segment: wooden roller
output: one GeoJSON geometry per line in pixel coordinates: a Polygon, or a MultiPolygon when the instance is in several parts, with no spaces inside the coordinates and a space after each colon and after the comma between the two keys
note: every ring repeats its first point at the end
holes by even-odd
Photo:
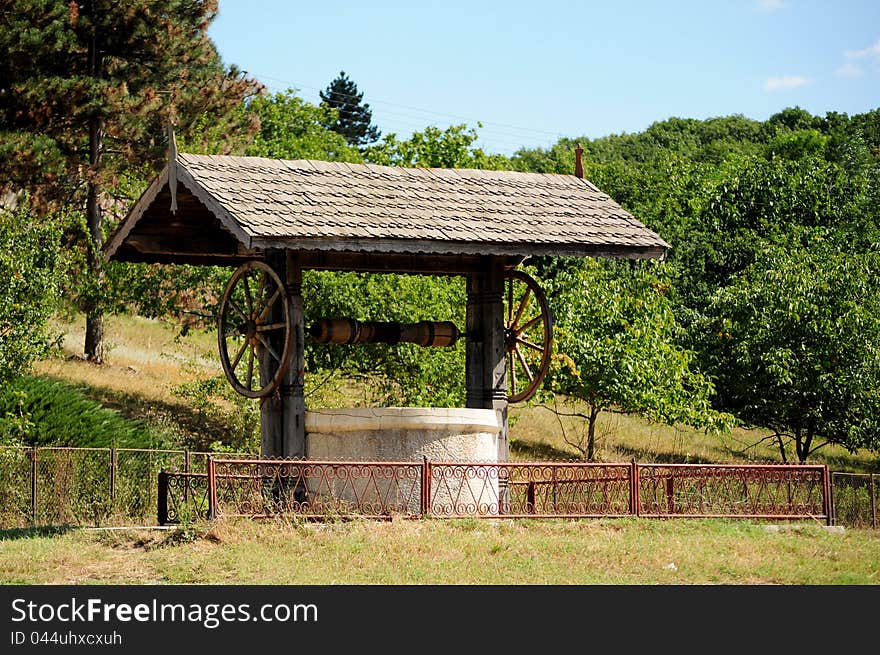
{"type": "Polygon", "coordinates": [[[344,344],[386,343],[393,344],[404,342],[416,344],[425,347],[449,347],[455,344],[459,336],[459,330],[454,323],[447,321],[421,321],[417,323],[405,324],[392,322],[359,321],[349,318],[321,319],[311,326],[310,335],[317,343],[344,344]]]}

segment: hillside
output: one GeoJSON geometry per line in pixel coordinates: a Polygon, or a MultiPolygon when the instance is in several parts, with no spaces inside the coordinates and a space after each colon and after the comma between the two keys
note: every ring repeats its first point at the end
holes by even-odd
{"type": "MultiPolygon", "coordinates": [[[[64,332],[61,352],[37,363],[33,373],[53,383],[69,385],[70,393],[97,402],[117,420],[122,419],[128,424],[126,446],[153,447],[160,445],[201,450],[216,448],[256,452],[259,441],[258,403],[235,395],[223,377],[213,332],[192,330],[182,337],[170,324],[138,317],[120,316],[107,320],[108,348],[107,362],[99,366],[86,362],[76,355],[81,344],[83,321],[55,322],[54,329],[64,332]],[[136,444],[129,439],[138,437],[144,441],[136,444]]],[[[680,462],[779,462],[779,452],[764,432],[736,428],[726,435],[708,435],[694,429],[653,424],[634,416],[606,413],[599,420],[597,459],[603,461],[680,462]]],[[[579,452],[570,444],[584,438],[585,421],[577,416],[560,416],[585,411],[558,398],[556,406],[513,406],[510,415],[511,455],[517,460],[574,459],[579,452]]],[[[356,386],[343,380],[311,380],[307,374],[308,404],[317,407],[362,405],[356,386]]],[[[879,471],[877,458],[868,452],[849,453],[836,447],[821,450],[811,462],[828,463],[834,471],[879,471]]],[[[94,440],[77,442],[81,446],[123,445],[105,443],[97,430],[94,440]]],[[[36,425],[35,433],[46,432],[36,425]]]]}

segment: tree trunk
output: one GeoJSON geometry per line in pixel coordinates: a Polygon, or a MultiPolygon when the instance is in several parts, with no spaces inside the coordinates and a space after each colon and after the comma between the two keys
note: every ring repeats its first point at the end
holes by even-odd
{"type": "Polygon", "coordinates": [[[595,434],[597,419],[601,409],[596,405],[590,404],[590,413],[588,421],[587,461],[593,461],[595,450],[595,434]]]}
{"type": "MultiPolygon", "coordinates": [[[[88,273],[94,281],[94,288],[100,289],[103,278],[102,261],[103,238],[99,175],[103,145],[103,135],[104,121],[102,116],[95,114],[89,118],[89,176],[87,184],[87,198],[86,217],[88,234],[87,239],[87,257],[88,273]]],[[[104,334],[103,315],[94,296],[87,296],[83,309],[86,316],[84,355],[90,361],[101,364],[104,358],[104,334]]],[[[97,37],[93,34],[89,49],[89,71],[92,78],[100,78],[102,74],[102,58],[97,41],[97,37]]]]}
{"type": "Polygon", "coordinates": [[[784,441],[783,442],[782,434],[778,433],[777,432],[776,436],[781,456],[782,463],[787,463],[787,458],[784,441]]]}
{"type": "Polygon", "coordinates": [[[813,431],[812,424],[808,424],[804,436],[799,431],[796,446],[799,463],[804,464],[809,456],[813,435],[813,431]]]}

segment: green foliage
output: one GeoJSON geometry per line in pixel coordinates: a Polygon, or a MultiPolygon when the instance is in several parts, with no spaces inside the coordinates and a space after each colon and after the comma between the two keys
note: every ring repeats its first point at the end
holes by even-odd
{"type": "Polygon", "coordinates": [[[368,103],[363,103],[363,92],[359,92],[356,84],[343,71],[329,84],[325,90],[319,93],[325,107],[336,111],[326,113],[324,125],[329,129],[341,135],[349,146],[356,147],[363,147],[373,143],[379,139],[380,133],[377,127],[371,124],[372,112],[368,103]]]}
{"type": "Polygon", "coordinates": [[[853,452],[859,448],[880,449],[880,275],[880,257],[875,253],[856,254],[840,252],[816,242],[812,248],[793,250],[768,246],[759,259],[714,296],[706,334],[715,344],[706,344],[719,377],[720,403],[751,424],[772,428],[780,436],[779,443],[785,458],[783,436],[792,438],[800,462],[825,443],[838,443],[853,452]]]}
{"type": "MultiPolygon", "coordinates": [[[[429,406],[462,406],[464,401],[464,346],[462,338],[455,346],[444,348],[422,347],[412,344],[323,345],[306,341],[306,372],[322,377],[334,370],[361,380],[365,404],[429,406]]],[[[464,284],[461,279],[381,274],[307,272],[304,276],[303,291],[307,327],[320,318],[353,318],[357,320],[416,322],[422,320],[453,321],[463,332],[466,303],[464,284]]]]}
{"type": "Polygon", "coordinates": [[[172,390],[173,395],[185,400],[202,422],[215,422],[226,427],[227,435],[225,439],[207,443],[192,444],[198,449],[239,453],[258,453],[261,449],[260,424],[260,405],[236,393],[222,374],[179,385],[172,390]]]}
{"type": "Polygon", "coordinates": [[[59,231],[55,223],[35,221],[25,202],[14,211],[0,210],[0,323],[0,385],[6,384],[13,378],[27,371],[33,360],[45,354],[52,341],[46,322],[56,306],[59,281],[58,269],[59,257],[59,231]]]}
{"type": "MultiPolygon", "coordinates": [[[[710,402],[714,385],[697,370],[694,353],[677,346],[680,329],[674,315],[669,297],[670,282],[662,266],[645,265],[630,267],[609,265],[595,260],[588,260],[557,272],[549,287],[557,329],[556,348],[558,355],[548,381],[554,391],[583,400],[591,406],[590,423],[594,424],[599,412],[610,409],[639,414],[651,420],[671,424],[681,423],[712,430],[726,430],[731,424],[730,417],[713,411],[710,402]]],[[[593,452],[593,430],[588,433],[589,443],[579,448],[591,459],[593,452]]]]}
{"type": "Polygon", "coordinates": [[[247,155],[286,159],[310,159],[330,161],[362,162],[361,153],[347,142],[344,135],[326,126],[335,124],[340,112],[327,104],[315,106],[297,97],[294,90],[290,89],[285,93],[278,93],[273,96],[256,98],[247,104],[247,113],[259,119],[260,128],[246,151],[247,155]]]}
{"type": "Polygon", "coordinates": [[[125,419],[115,412],[88,398],[75,388],[65,383],[38,377],[23,376],[0,388],[0,443],[18,445],[42,445],[88,447],[162,448],[166,445],[143,424],[125,419]]]}
{"type": "Polygon", "coordinates": [[[407,140],[400,141],[395,134],[389,134],[379,143],[366,149],[363,156],[368,162],[381,165],[413,167],[458,168],[468,168],[502,170],[511,168],[510,160],[502,155],[490,155],[474,145],[479,137],[476,129],[459,124],[441,131],[438,127],[430,126],[420,132],[416,132],[407,140]]]}

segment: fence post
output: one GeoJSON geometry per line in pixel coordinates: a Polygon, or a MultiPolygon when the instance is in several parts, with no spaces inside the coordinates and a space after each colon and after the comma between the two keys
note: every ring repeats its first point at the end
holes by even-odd
{"type": "Polygon", "coordinates": [[[111,506],[115,505],[117,478],[117,453],[116,448],[110,448],[109,456],[110,458],[110,476],[109,481],[111,506]]]}
{"type": "Polygon", "coordinates": [[[37,503],[38,499],[37,495],[38,491],[37,483],[38,471],[38,451],[37,447],[32,447],[30,452],[31,458],[31,515],[32,525],[36,527],[38,518],[37,503]]]}
{"type": "Polygon", "coordinates": [[[166,525],[168,520],[168,478],[166,470],[162,469],[158,474],[157,520],[159,525],[162,526],[166,525]]]}
{"type": "Polygon", "coordinates": [[[876,529],[877,525],[876,520],[876,512],[875,491],[874,474],[872,472],[869,476],[870,508],[871,506],[871,523],[872,529],[876,529]]]}
{"type": "Polygon", "coordinates": [[[826,525],[833,525],[833,516],[834,510],[831,502],[830,487],[830,476],[828,466],[824,465],[822,470],[823,488],[823,509],[825,510],[826,518],[826,525]]]}
{"type": "Polygon", "coordinates": [[[216,504],[216,490],[215,467],[213,457],[212,455],[208,455],[207,463],[208,483],[208,516],[209,520],[215,520],[217,511],[216,504]]]}
{"type": "Polygon", "coordinates": [[[190,462],[190,452],[187,448],[184,452],[184,472],[187,477],[185,478],[187,482],[184,486],[183,497],[184,505],[188,504],[189,496],[189,484],[190,462]]]}
{"type": "Polygon", "coordinates": [[[631,458],[631,468],[630,481],[631,487],[630,491],[631,499],[631,513],[636,517],[640,517],[640,483],[639,468],[634,458],[631,458]]]}
{"type": "Polygon", "coordinates": [[[674,493],[674,476],[670,473],[666,480],[666,490],[667,510],[670,515],[675,514],[674,493]]]}
{"type": "Polygon", "coordinates": [[[421,472],[421,496],[420,511],[423,518],[430,515],[431,481],[431,465],[426,456],[423,456],[423,460],[421,472]]]}

